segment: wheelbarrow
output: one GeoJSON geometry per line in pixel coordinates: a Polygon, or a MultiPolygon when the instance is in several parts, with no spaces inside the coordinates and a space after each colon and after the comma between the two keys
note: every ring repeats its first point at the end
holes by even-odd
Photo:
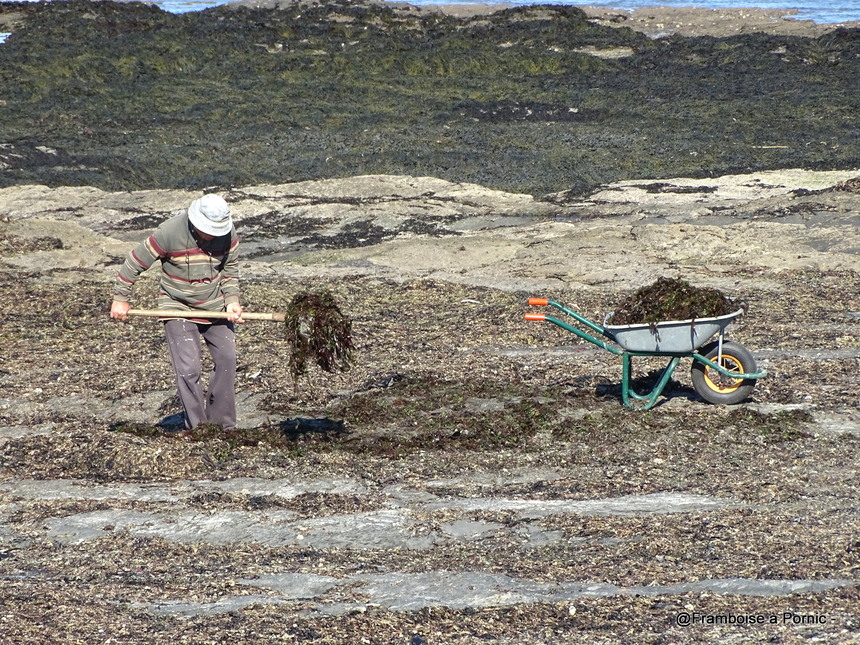
{"type": "Polygon", "coordinates": [[[729,405],[739,403],[748,397],[759,378],[766,376],[766,371],[758,369],[754,357],[743,345],[725,340],[725,328],[743,313],[743,309],[718,317],[628,325],[607,325],[612,314],[607,314],[602,325],[597,324],[577,312],[551,300],[531,297],[527,302],[532,306],[551,306],[571,317],[590,331],[585,331],[558,318],[542,313],[526,313],[525,320],[550,322],[622,358],[622,401],[627,407],[643,410],[651,409],[657,402],[682,358],[692,357],[691,379],[696,392],[704,399],[712,404],[729,405]],[[631,385],[633,357],[669,357],[668,363],[659,375],[650,392],[638,394],[631,385]],[[605,337],[611,343],[598,338],[595,334],[605,337]]]}

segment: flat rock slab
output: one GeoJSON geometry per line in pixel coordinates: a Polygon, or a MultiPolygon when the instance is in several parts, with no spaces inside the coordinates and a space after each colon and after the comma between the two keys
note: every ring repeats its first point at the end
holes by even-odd
{"type": "MultiPolygon", "coordinates": [[[[860,252],[857,193],[831,190],[857,175],[856,171],[817,172],[791,169],[703,179],[686,178],[619,182],[604,187],[583,200],[559,195],[550,201],[427,177],[369,176],[237,189],[226,192],[246,251],[243,272],[247,279],[287,279],[291,277],[367,275],[399,280],[420,277],[508,290],[619,286],[637,289],[669,265],[707,286],[762,284],[761,265],[773,271],[808,270],[837,271],[854,269],[860,252]]],[[[175,190],[108,193],[90,188],[21,186],[0,189],[6,219],[2,231],[25,240],[56,239],[56,247],[21,253],[0,261],[44,276],[45,281],[111,280],[122,257],[160,221],[181,211],[197,194],[175,190]]]]}
{"type": "Polygon", "coordinates": [[[561,540],[561,533],[541,530],[537,523],[527,522],[510,527],[494,522],[458,519],[430,524],[417,518],[414,513],[449,511],[481,511],[510,512],[527,521],[555,515],[568,514],[594,516],[704,512],[737,506],[730,501],[699,495],[664,493],[596,500],[553,500],[481,498],[441,499],[427,493],[410,495],[402,486],[392,489],[393,496],[384,501],[385,508],[375,511],[302,519],[290,510],[243,511],[227,510],[201,512],[174,506],[179,502],[188,502],[196,496],[214,492],[228,492],[253,496],[270,495],[284,499],[292,499],[309,492],[361,495],[368,492],[359,482],[341,481],[294,482],[238,479],[219,482],[201,482],[172,486],[126,484],[100,486],[65,480],[20,482],[0,485],[0,489],[20,498],[36,499],[131,500],[138,502],[172,502],[175,510],[152,512],[122,509],[100,510],[43,519],[47,538],[68,544],[77,544],[102,538],[112,532],[120,531],[141,537],[157,537],[168,541],[184,543],[230,544],[253,543],[268,546],[303,545],[317,549],[428,549],[443,543],[461,540],[469,541],[509,533],[530,544],[547,544],[561,540]]]}
{"type": "Polygon", "coordinates": [[[379,575],[361,575],[343,579],[311,574],[269,574],[236,581],[242,585],[276,591],[277,596],[249,595],[227,597],[213,603],[200,603],[176,601],[154,605],[147,608],[158,614],[190,617],[235,611],[253,605],[296,603],[304,600],[305,611],[327,615],[337,615],[365,611],[370,607],[381,607],[393,611],[415,611],[428,608],[475,609],[535,603],[558,603],[583,598],[626,596],[663,597],[679,596],[693,592],[753,596],[786,596],[796,594],[810,594],[838,588],[855,586],[857,582],[849,580],[780,580],[718,579],[668,585],[624,587],[596,582],[539,582],[505,575],[476,572],[437,571],[417,574],[399,573],[379,575]],[[339,602],[334,600],[343,588],[363,597],[361,602],[339,602]]]}

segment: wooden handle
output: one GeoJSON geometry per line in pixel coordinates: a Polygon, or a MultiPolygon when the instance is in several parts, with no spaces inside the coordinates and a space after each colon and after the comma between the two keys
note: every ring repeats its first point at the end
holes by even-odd
{"type": "MultiPolygon", "coordinates": [[[[130,316],[153,317],[182,318],[227,319],[232,315],[226,312],[214,312],[194,310],[195,311],[171,310],[148,310],[132,309],[127,312],[130,316]]],[[[281,322],[285,321],[285,313],[258,313],[244,312],[241,317],[246,320],[265,320],[281,322]]]]}

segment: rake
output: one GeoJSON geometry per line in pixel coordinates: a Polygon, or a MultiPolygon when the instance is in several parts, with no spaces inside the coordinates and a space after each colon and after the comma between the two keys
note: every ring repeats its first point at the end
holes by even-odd
{"type": "MultiPolygon", "coordinates": [[[[225,312],[213,312],[194,310],[195,311],[167,310],[132,309],[128,311],[128,316],[150,317],[183,318],[224,319],[229,318],[232,314],[225,312]]],[[[259,313],[243,312],[242,318],[246,320],[259,320],[281,322],[286,321],[286,314],[282,312],[266,313],[259,313]]]]}
{"type": "MultiPolygon", "coordinates": [[[[343,314],[330,293],[324,290],[320,293],[300,293],[293,298],[286,312],[262,313],[243,312],[242,318],[246,320],[274,321],[284,323],[285,338],[291,349],[289,364],[291,375],[296,379],[306,373],[306,364],[310,359],[326,372],[345,371],[351,367],[354,359],[354,345],[352,337],[351,321],[343,314]]],[[[225,312],[132,309],[127,312],[129,316],[168,318],[228,319],[232,314],[225,312]]]]}

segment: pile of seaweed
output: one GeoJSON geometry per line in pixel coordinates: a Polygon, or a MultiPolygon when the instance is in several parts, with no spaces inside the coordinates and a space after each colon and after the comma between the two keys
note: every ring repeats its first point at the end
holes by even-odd
{"type": "Polygon", "coordinates": [[[695,287],[685,280],[665,277],[660,277],[653,284],[640,288],[620,301],[609,320],[611,325],[651,324],[663,321],[688,320],[722,316],[736,311],[741,306],[727,297],[718,289],[695,287]]]}
{"type": "Polygon", "coordinates": [[[285,337],[291,348],[289,365],[291,374],[294,380],[306,374],[309,360],[313,360],[325,372],[346,371],[351,367],[354,357],[354,345],[352,337],[351,321],[343,314],[331,293],[326,290],[318,293],[304,292],[297,294],[292,300],[285,314],[285,337]]]}

